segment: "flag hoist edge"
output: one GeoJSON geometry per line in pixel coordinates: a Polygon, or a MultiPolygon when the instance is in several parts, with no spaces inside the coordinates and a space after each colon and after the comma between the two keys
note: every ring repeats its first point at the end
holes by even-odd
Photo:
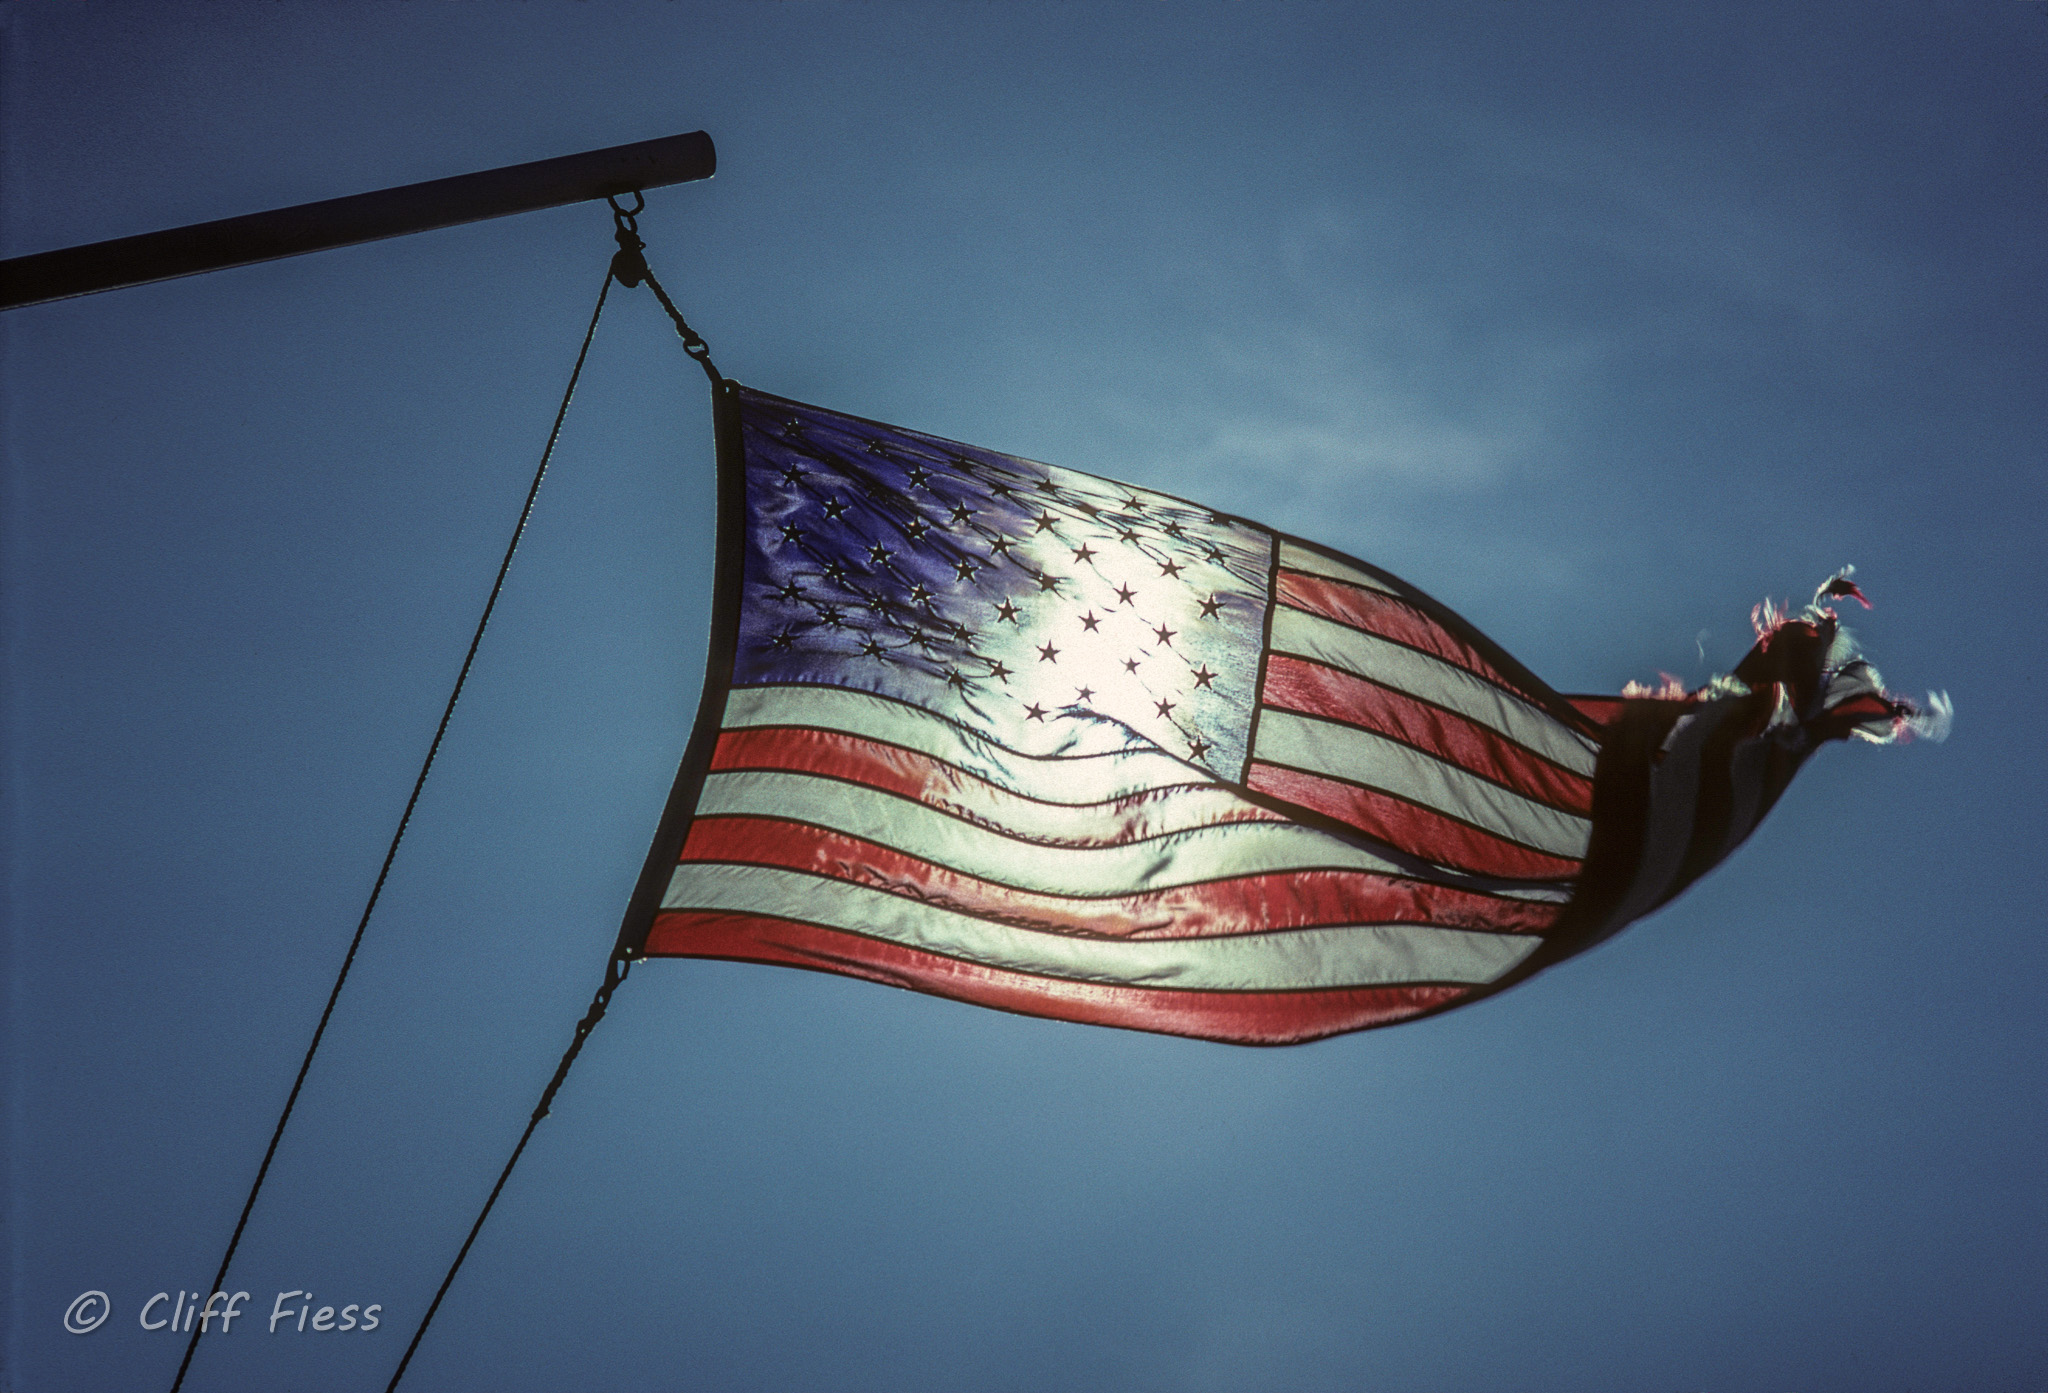
{"type": "Polygon", "coordinates": [[[619,938],[620,955],[730,958],[841,973],[1016,1012],[1247,1044],[1285,1044],[1411,1019],[1491,994],[1598,942],[1677,894],[1745,839],[1819,744],[1852,736],[1880,742],[1945,730],[1946,700],[1919,707],[1886,693],[1824,601],[1861,595],[1843,572],[1797,617],[1760,609],[1757,645],[1734,672],[1699,689],[1562,697],[1450,610],[1385,571],[1328,549],[1174,497],[774,397],[727,381],[715,388],[719,513],[711,647],[698,719],[619,938]]]}

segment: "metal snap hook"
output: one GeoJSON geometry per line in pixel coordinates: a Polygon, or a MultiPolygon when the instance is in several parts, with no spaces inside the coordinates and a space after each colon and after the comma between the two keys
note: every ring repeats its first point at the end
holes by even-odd
{"type": "Polygon", "coordinates": [[[634,205],[629,209],[621,206],[618,195],[607,195],[607,202],[612,211],[615,224],[615,236],[619,249],[612,261],[611,274],[626,288],[637,288],[648,273],[643,253],[645,242],[637,236],[637,214],[645,209],[644,193],[633,189],[634,205]]]}

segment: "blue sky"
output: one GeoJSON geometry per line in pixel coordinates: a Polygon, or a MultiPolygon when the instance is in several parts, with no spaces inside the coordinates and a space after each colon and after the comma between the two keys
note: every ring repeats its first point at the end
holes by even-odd
{"type": "MultiPolygon", "coordinates": [[[[2042,642],[2048,20],[2017,2],[1730,5],[231,3],[176,7],[6,3],[0,254],[13,255],[700,128],[719,143],[717,179],[649,196],[648,255],[729,374],[769,391],[1202,500],[1359,554],[1436,594],[1565,691],[1725,670],[1748,644],[1747,611],[1854,562],[1877,608],[1851,622],[1896,688],[1949,690],[1959,716],[1946,746],[1829,748],[1743,850],[1681,901],[1596,951],[1469,1011],[1291,1050],[1251,1051],[1017,1018],[840,979],[724,963],[653,962],[620,991],[437,1319],[404,1386],[448,1389],[2035,1390],[2048,1385],[2048,1154],[2043,739],[2034,701],[2042,642]]],[[[149,1295],[207,1283],[405,798],[546,431],[610,250],[609,217],[585,205],[4,315],[7,1372],[20,1391],[169,1386],[178,1342],[136,1324],[149,1295]],[[95,1287],[115,1302],[96,1334],[64,1334],[66,1303],[95,1287]]],[[[380,1331],[318,1337],[243,1325],[201,1349],[192,1390],[381,1387],[596,983],[693,714],[709,615],[710,431],[703,383],[646,294],[615,297],[494,625],[235,1267],[234,1287],[385,1306],[380,1331]]]]}

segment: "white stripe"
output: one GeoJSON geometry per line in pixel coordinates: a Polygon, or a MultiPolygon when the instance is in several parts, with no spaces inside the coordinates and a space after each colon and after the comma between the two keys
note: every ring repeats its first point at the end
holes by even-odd
{"type": "Polygon", "coordinates": [[[1533,752],[1587,778],[1594,774],[1598,748],[1547,713],[1460,667],[1373,634],[1303,611],[1279,605],[1274,611],[1271,633],[1272,650],[1335,667],[1465,715],[1533,752]]]}
{"type": "Polygon", "coordinates": [[[1501,887],[1493,889],[1488,892],[1503,897],[1530,901],[1563,904],[1568,903],[1573,896],[1573,891],[1567,888],[1537,887],[1518,889],[1501,887]]]}
{"type": "Polygon", "coordinates": [[[1532,800],[1479,777],[1462,768],[1370,731],[1270,708],[1262,714],[1253,753],[1255,758],[1367,785],[1423,805],[1506,838],[1570,860],[1583,857],[1590,834],[1591,821],[1532,800]]]}
{"type": "Polygon", "coordinates": [[[1392,595],[1401,594],[1395,587],[1361,569],[1338,561],[1284,539],[1279,545],[1278,568],[1336,580],[1392,595]]]}
{"type": "Polygon", "coordinates": [[[1620,903],[1608,920],[1609,925],[1622,926],[1649,912],[1664,899],[1686,855],[1696,821],[1700,771],[1705,743],[1722,722],[1734,715],[1744,699],[1731,697],[1709,702],[1678,718],[1665,740],[1662,757],[1651,769],[1647,823],[1636,872],[1620,903]]]}
{"type": "Polygon", "coordinates": [[[784,725],[835,730],[915,750],[947,762],[1023,796],[1056,803],[1089,804],[1203,779],[1204,772],[1151,747],[1091,751],[1077,740],[1104,741],[1100,726],[1085,727],[1069,750],[1037,754],[1014,752],[953,722],[890,699],[834,686],[748,686],[734,689],[729,695],[722,728],[737,729],[784,725]]]}
{"type": "Polygon", "coordinates": [[[1414,925],[1362,925],[1195,939],[1127,940],[1044,933],[989,921],[866,887],[783,869],[700,863],[678,866],[662,908],[754,913],[813,923],[989,966],[1070,980],[1162,988],[1247,991],[1290,991],[1431,982],[1488,983],[1504,975],[1541,945],[1538,936],[1492,934],[1414,925]]]}
{"type": "Polygon", "coordinates": [[[1728,856],[1754,829],[1761,818],[1765,776],[1773,742],[1767,738],[1753,738],[1736,743],[1730,757],[1731,795],[1730,819],[1726,836],[1712,863],[1717,864],[1728,856]]]}
{"type": "Polygon", "coordinates": [[[1405,875],[1407,868],[1314,828],[1286,822],[1238,823],[1200,829],[1118,846],[1081,848],[1024,843],[909,799],[845,781],[792,773],[727,773],[710,774],[698,804],[698,816],[748,815],[799,820],[880,844],[986,881],[1063,897],[1123,895],[1236,876],[1313,869],[1346,869],[1405,875]]]}
{"type": "MultiPolygon", "coordinates": [[[[1236,822],[1277,820],[1276,815],[1220,785],[1192,785],[1088,805],[1051,804],[1025,799],[956,774],[928,779],[910,795],[896,789],[887,791],[961,820],[1041,844],[1080,847],[1099,847],[1236,822]]],[[[771,807],[777,797],[794,813],[808,808],[821,795],[814,780],[821,778],[857,787],[859,781],[796,770],[733,770],[711,775],[730,799],[740,787],[748,789],[747,800],[771,807]]]]}
{"type": "Polygon", "coordinates": [[[1799,722],[1786,687],[1776,687],[1773,708],[1760,735],[1736,742],[1730,756],[1731,797],[1730,816],[1726,837],[1710,864],[1718,865],[1752,832],[1765,814],[1765,786],[1773,750],[1783,750],[1780,738],[1798,730],[1799,722]]]}

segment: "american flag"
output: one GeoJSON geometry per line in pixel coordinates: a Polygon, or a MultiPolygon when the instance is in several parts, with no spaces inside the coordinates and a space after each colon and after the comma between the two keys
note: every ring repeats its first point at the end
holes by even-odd
{"type": "Polygon", "coordinates": [[[1473,1000],[1586,947],[1674,895],[1746,836],[1816,743],[1852,733],[1885,740],[1928,718],[1885,692],[1822,607],[1773,625],[1746,665],[1711,689],[1610,698],[1563,698],[1451,612],[1377,567],[1177,498],[724,384],[719,390],[720,550],[712,651],[698,723],[620,940],[623,956],[720,957],[837,972],[1033,1015],[1246,1043],[1285,1044],[1408,1019],[1473,1000]]]}

